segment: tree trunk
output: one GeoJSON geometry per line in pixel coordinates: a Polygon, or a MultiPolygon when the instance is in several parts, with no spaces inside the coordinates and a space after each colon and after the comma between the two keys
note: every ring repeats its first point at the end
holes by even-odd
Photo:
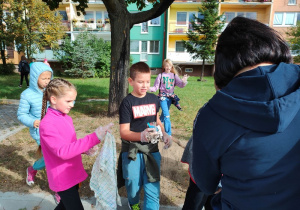
{"type": "Polygon", "coordinates": [[[114,14],[113,16],[110,16],[111,28],[111,61],[109,98],[108,116],[113,116],[118,114],[119,107],[123,99],[128,93],[128,84],[127,80],[128,76],[130,51],[130,27],[131,29],[130,22],[127,20],[129,19],[125,10],[123,14],[118,13],[118,15],[114,14]]]}
{"type": "Polygon", "coordinates": [[[5,42],[3,41],[1,41],[1,57],[3,65],[6,66],[6,62],[5,51],[5,42]]]}
{"type": "Polygon", "coordinates": [[[206,59],[203,59],[202,70],[201,69],[200,81],[203,81],[204,74],[205,60],[206,59]]]}

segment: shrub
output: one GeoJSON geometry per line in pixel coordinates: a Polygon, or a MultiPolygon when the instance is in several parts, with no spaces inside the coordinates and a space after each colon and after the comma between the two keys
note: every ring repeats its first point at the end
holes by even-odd
{"type": "Polygon", "coordinates": [[[13,74],[15,69],[15,65],[11,63],[5,65],[1,64],[0,65],[0,74],[3,75],[9,75],[13,74]]]}
{"type": "Polygon", "coordinates": [[[91,77],[108,77],[110,73],[110,56],[111,48],[110,43],[98,38],[94,35],[87,32],[82,32],[84,33],[80,33],[76,40],[72,42],[68,37],[60,49],[54,52],[55,57],[63,63],[63,68],[68,69],[64,71],[67,75],[75,77],[84,77],[82,78],[91,77]]]}

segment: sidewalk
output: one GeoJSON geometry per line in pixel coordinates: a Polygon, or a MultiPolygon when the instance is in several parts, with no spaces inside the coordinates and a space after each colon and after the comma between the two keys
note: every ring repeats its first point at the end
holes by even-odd
{"type": "MultiPolygon", "coordinates": [[[[42,193],[22,194],[14,192],[0,192],[0,210],[53,210],[56,206],[55,202],[52,194],[48,193],[42,193]]],[[[17,119],[17,112],[19,101],[17,100],[6,100],[0,99],[0,142],[11,135],[16,133],[25,128],[17,119]]],[[[95,198],[82,198],[82,202],[85,210],[97,210],[93,207],[96,203],[95,198]]],[[[118,206],[117,210],[128,210],[128,204],[127,198],[121,198],[122,203],[122,207],[118,206]]],[[[183,207],[169,206],[161,206],[159,210],[179,210],[183,207]]]]}
{"type": "MultiPolygon", "coordinates": [[[[53,210],[56,206],[55,202],[54,201],[53,195],[46,193],[21,194],[14,192],[5,192],[7,193],[0,192],[0,210],[53,210]]],[[[94,208],[95,202],[95,198],[89,198],[83,199],[82,197],[82,202],[85,210],[96,210],[96,208],[94,208]]],[[[128,210],[129,208],[128,209],[127,199],[122,197],[121,200],[122,202],[122,206],[118,206],[117,210],[128,210]]],[[[160,210],[177,210],[181,209],[180,207],[166,206],[162,206],[161,205],[160,210]]]]}

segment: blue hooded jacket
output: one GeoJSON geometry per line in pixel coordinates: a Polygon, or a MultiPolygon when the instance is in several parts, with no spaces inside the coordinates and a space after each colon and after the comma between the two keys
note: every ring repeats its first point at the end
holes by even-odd
{"type": "Polygon", "coordinates": [[[34,128],[34,121],[36,120],[40,120],[41,116],[42,102],[43,96],[43,92],[38,86],[38,79],[41,73],[45,72],[46,71],[50,71],[52,74],[52,78],[53,76],[53,72],[51,68],[47,65],[41,62],[35,62],[31,65],[30,70],[30,83],[29,88],[28,88],[21,93],[19,107],[17,113],[18,120],[23,124],[28,127],[29,127],[30,134],[35,141],[36,141],[38,145],[40,145],[40,141],[39,128],[34,128]]]}
{"type": "Polygon", "coordinates": [[[233,78],[229,84],[213,96],[206,106],[201,109],[196,118],[193,133],[193,148],[192,175],[198,187],[207,194],[213,194],[217,188],[220,179],[222,183],[221,197],[222,209],[261,210],[271,210],[296,209],[300,208],[300,161],[300,105],[300,65],[280,63],[279,65],[261,66],[257,68],[243,73],[233,78]]]}

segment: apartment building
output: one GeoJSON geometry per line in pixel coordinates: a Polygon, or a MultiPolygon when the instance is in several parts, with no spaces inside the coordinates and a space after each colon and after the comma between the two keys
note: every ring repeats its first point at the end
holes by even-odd
{"type": "MultiPolygon", "coordinates": [[[[166,57],[172,60],[174,64],[178,67],[179,73],[182,75],[187,74],[191,76],[197,76],[201,74],[202,63],[202,59],[193,60],[190,54],[185,49],[183,40],[187,41],[187,34],[188,30],[192,30],[191,22],[194,18],[194,15],[200,17],[198,8],[201,7],[202,0],[175,0],[168,10],[168,14],[167,43],[167,48],[166,57]]],[[[209,63],[205,65],[204,76],[212,76],[213,70],[213,63],[209,63]]]]}
{"type": "MultiPolygon", "coordinates": [[[[183,40],[187,40],[186,32],[191,28],[191,22],[193,19],[193,15],[202,16],[198,12],[198,8],[201,7],[203,0],[175,0],[168,10],[159,17],[144,23],[134,25],[130,32],[131,42],[130,50],[131,52],[131,58],[133,62],[143,61],[147,63],[153,70],[161,68],[162,62],[165,58],[171,59],[176,65],[180,67],[181,74],[199,75],[202,67],[202,59],[193,60],[184,47],[183,40]]],[[[227,25],[235,16],[242,16],[258,20],[280,32],[286,38],[286,33],[289,28],[296,25],[297,21],[300,21],[300,0],[220,0],[219,9],[219,14],[223,14],[227,25]]],[[[81,31],[88,31],[105,40],[110,41],[111,37],[110,27],[110,23],[106,9],[102,1],[98,0],[89,0],[85,15],[77,16],[76,4],[70,0],[63,0],[56,12],[63,16],[62,24],[66,26],[66,34],[74,41],[81,31]]],[[[51,61],[55,60],[52,50],[49,47],[44,52],[40,52],[33,56],[40,60],[46,58],[51,61]]],[[[7,53],[12,57],[11,61],[18,64],[20,57],[12,48],[7,48],[7,53]]],[[[207,63],[205,66],[205,76],[212,75],[213,69],[213,63],[207,63]]],[[[138,12],[136,5],[129,5],[128,10],[131,12],[138,12]]],[[[148,4],[145,10],[150,9],[153,4],[148,4]]]]}
{"type": "MultiPolygon", "coordinates": [[[[130,32],[130,56],[133,63],[141,61],[146,62],[152,70],[157,71],[156,74],[160,71],[165,54],[166,39],[165,35],[166,21],[166,15],[164,12],[162,15],[149,21],[134,25],[130,32]]],[[[135,4],[128,5],[128,11],[133,12],[139,12],[135,4]]],[[[148,10],[152,8],[152,4],[148,4],[144,10],[148,10]]]]}
{"type": "MultiPolygon", "coordinates": [[[[86,8],[86,13],[84,16],[81,12],[79,16],[77,14],[76,5],[79,4],[69,0],[63,0],[60,4],[58,9],[56,9],[56,13],[59,13],[62,17],[62,23],[66,29],[66,34],[72,39],[70,40],[75,40],[78,35],[84,31],[89,31],[94,35],[107,41],[111,41],[110,22],[106,9],[102,1],[98,0],[88,0],[88,8],[86,8]]],[[[53,52],[50,48],[46,48],[43,52],[39,52],[33,55],[37,60],[42,60],[45,58],[47,58],[49,62],[57,60],[54,58],[53,52]]]]}

